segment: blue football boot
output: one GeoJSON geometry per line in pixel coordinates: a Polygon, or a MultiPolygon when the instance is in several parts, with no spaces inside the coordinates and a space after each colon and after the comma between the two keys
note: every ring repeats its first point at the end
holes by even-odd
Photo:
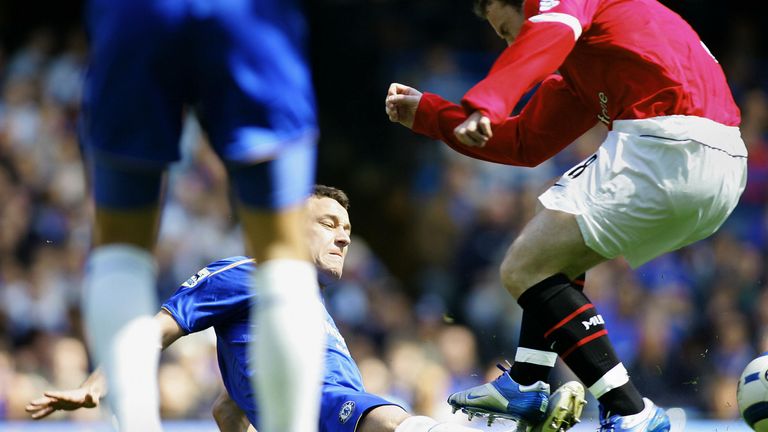
{"type": "Polygon", "coordinates": [[[644,409],[639,413],[630,416],[610,415],[603,406],[600,406],[599,413],[600,426],[597,432],[668,432],[672,429],[669,416],[662,408],[656,406],[648,398],[643,398],[645,405],[644,409]]]}
{"type": "Polygon", "coordinates": [[[452,406],[454,414],[458,409],[467,414],[470,420],[475,416],[486,417],[489,427],[496,418],[511,419],[523,427],[537,425],[544,420],[548,405],[550,390],[549,385],[541,381],[527,386],[520,385],[511,378],[506,368],[499,364],[496,366],[503,371],[502,375],[493,382],[471,388],[467,390],[454,393],[448,397],[448,403],[452,406]]]}

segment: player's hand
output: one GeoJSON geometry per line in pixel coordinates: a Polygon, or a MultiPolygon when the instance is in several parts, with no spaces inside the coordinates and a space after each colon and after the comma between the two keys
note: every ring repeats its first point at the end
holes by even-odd
{"type": "Polygon", "coordinates": [[[45,392],[43,397],[31,401],[26,405],[25,410],[33,419],[38,420],[43,418],[59,410],[69,411],[84,408],[93,408],[99,406],[99,396],[87,388],[78,388],[78,389],[62,391],[51,391],[45,392]]]}
{"type": "Polygon", "coordinates": [[[385,102],[385,110],[391,122],[397,122],[411,129],[414,122],[415,116],[422,93],[411,87],[396,83],[392,83],[388,90],[385,102]]]}
{"type": "Polygon", "coordinates": [[[491,123],[489,118],[485,116],[479,111],[475,111],[462,123],[454,129],[454,135],[462,144],[473,147],[483,147],[492,136],[491,123]]]}

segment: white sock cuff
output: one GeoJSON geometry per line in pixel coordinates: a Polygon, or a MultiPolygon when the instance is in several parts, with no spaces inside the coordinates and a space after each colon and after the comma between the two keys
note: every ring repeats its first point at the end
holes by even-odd
{"type": "Polygon", "coordinates": [[[395,432],[427,432],[439,423],[433,419],[429,417],[423,416],[412,416],[405,419],[395,430],[395,432]]]}
{"type": "Polygon", "coordinates": [[[518,346],[514,360],[516,362],[529,363],[543,366],[554,367],[557,359],[557,353],[526,348],[518,346]]]}
{"type": "Polygon", "coordinates": [[[599,398],[613,389],[620,387],[629,382],[629,378],[628,373],[622,363],[619,363],[605,374],[596,382],[588,388],[590,392],[595,398],[599,398]]]}
{"type": "Polygon", "coordinates": [[[254,284],[261,298],[267,297],[273,300],[302,300],[314,298],[319,300],[320,296],[316,269],[313,263],[300,260],[276,259],[257,264],[254,274],[254,284]]]}

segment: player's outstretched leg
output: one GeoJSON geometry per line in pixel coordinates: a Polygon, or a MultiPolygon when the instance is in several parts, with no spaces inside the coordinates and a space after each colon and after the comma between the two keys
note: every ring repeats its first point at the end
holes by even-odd
{"type": "Polygon", "coordinates": [[[456,424],[446,423],[439,423],[435,420],[429,417],[423,416],[411,416],[398,425],[394,432],[482,432],[481,429],[464,426],[456,424]]]}
{"type": "Polygon", "coordinates": [[[532,428],[531,432],[560,432],[568,430],[580,421],[581,415],[586,404],[585,395],[585,390],[582,384],[576,381],[571,381],[562,385],[550,396],[548,405],[544,420],[532,428]]]}
{"type": "Polygon", "coordinates": [[[647,398],[643,398],[644,403],[644,407],[642,411],[636,414],[625,416],[610,414],[601,404],[599,412],[599,417],[600,425],[599,432],[668,432],[672,430],[670,419],[665,410],[657,406],[647,398]]]}
{"type": "Polygon", "coordinates": [[[549,400],[550,388],[548,384],[541,381],[525,386],[518,384],[509,374],[509,370],[500,364],[496,366],[503,371],[500,377],[492,382],[449,395],[448,402],[453,408],[454,412],[459,409],[468,414],[470,419],[475,416],[488,417],[488,424],[492,423],[495,418],[503,418],[534,425],[544,420],[549,400]]]}
{"type": "Polygon", "coordinates": [[[107,397],[120,425],[120,430],[127,432],[156,432],[161,430],[159,411],[159,395],[157,381],[157,371],[161,341],[159,329],[152,316],[157,311],[155,288],[155,264],[151,254],[141,248],[123,244],[96,247],[88,259],[84,287],[83,310],[90,348],[95,361],[101,365],[109,382],[107,397]]]}

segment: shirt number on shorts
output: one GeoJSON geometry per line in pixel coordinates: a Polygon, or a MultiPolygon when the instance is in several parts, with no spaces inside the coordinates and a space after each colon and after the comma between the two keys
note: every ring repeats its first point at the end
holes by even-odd
{"type": "Polygon", "coordinates": [[[569,171],[566,175],[573,179],[579,177],[586,169],[590,165],[597,159],[597,154],[594,154],[588,158],[582,163],[576,166],[569,171]]]}

